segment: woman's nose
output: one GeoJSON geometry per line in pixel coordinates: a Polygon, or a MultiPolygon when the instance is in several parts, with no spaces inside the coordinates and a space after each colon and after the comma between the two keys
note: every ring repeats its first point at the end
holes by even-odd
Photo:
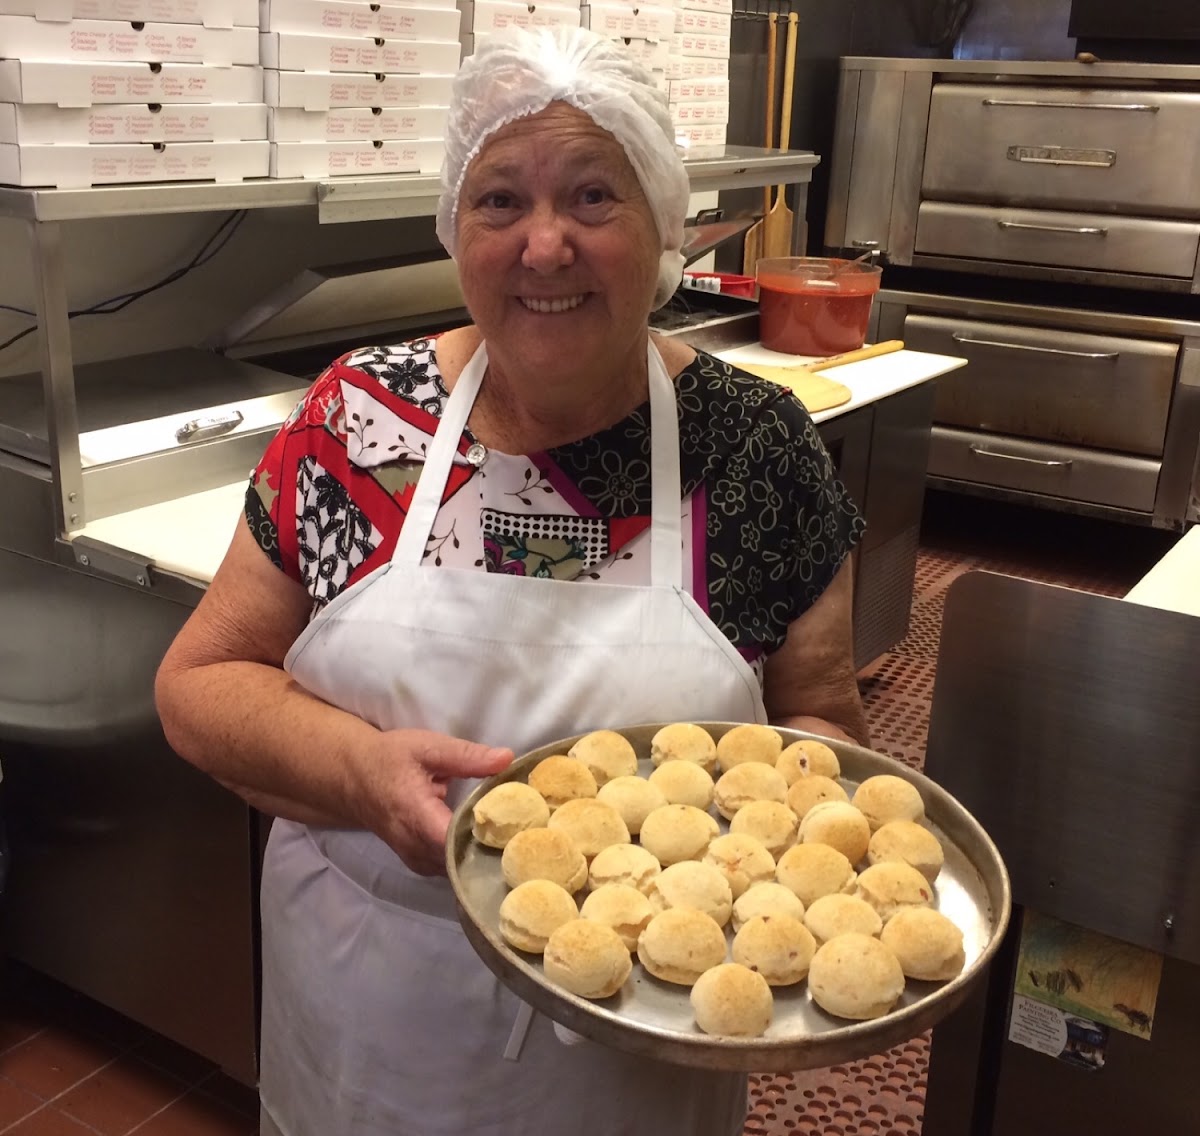
{"type": "Polygon", "coordinates": [[[528,220],[525,246],[522,257],[524,267],[537,272],[550,273],[574,263],[574,248],[570,237],[568,220],[552,208],[537,208],[531,214],[528,220]]]}

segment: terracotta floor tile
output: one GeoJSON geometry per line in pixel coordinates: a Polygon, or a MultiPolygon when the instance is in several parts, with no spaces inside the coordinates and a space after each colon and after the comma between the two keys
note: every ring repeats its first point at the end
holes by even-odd
{"type": "Polygon", "coordinates": [[[133,1130],[136,1136],[258,1136],[258,1116],[248,1117],[197,1091],[194,1090],[133,1130]]]}
{"type": "Polygon", "coordinates": [[[52,1106],[47,1105],[13,1127],[5,1130],[4,1136],[95,1136],[94,1130],[60,1112],[52,1106]]]}
{"type": "Polygon", "coordinates": [[[0,1077],[0,1132],[35,1110],[42,1105],[43,1100],[5,1078],[0,1077]]]}
{"type": "Polygon", "coordinates": [[[89,1125],[104,1136],[122,1136],[184,1094],[188,1087],[184,1082],[127,1054],[93,1075],[54,1101],[56,1106],[64,1112],[89,1125]]]}
{"type": "Polygon", "coordinates": [[[50,1098],[64,1092],[117,1057],[118,1051],[110,1044],[84,1034],[56,1026],[51,1026],[35,1037],[0,1056],[0,1074],[23,1088],[44,1098],[50,1098]]]}
{"type": "Polygon", "coordinates": [[[4,1006],[0,1011],[0,1054],[31,1039],[47,1025],[45,1018],[35,1011],[23,1006],[4,1006]]]}

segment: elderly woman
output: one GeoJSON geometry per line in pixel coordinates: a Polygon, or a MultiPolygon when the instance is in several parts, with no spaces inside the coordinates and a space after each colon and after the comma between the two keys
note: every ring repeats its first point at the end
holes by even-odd
{"type": "Polygon", "coordinates": [[[265,1130],[296,1136],[579,1133],[588,1136],[732,1136],[747,1112],[745,1078],[672,1066],[560,1037],[495,980],[461,935],[442,866],[450,810],[473,779],[496,773],[517,753],[586,729],[647,721],[714,719],[780,723],[865,741],[851,658],[849,551],[862,527],[803,408],[789,393],[648,331],[648,314],[676,288],[688,187],[663,97],[617,46],[576,29],[486,42],[455,79],[437,232],[457,262],[472,324],[439,338],[350,353],[322,375],[266,452],[247,495],[247,514],[210,589],[163,662],[158,707],[173,746],[275,820],[263,872],[262,1098],[265,1130]]]}

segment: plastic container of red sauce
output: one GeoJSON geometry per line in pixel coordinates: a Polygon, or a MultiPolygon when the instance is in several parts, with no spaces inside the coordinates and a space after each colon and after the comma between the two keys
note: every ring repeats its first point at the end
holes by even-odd
{"type": "Polygon", "coordinates": [[[761,258],[756,267],[759,296],[761,344],[770,350],[796,355],[827,356],[858,349],[864,345],[873,298],[880,286],[881,266],[835,258],[761,258]]]}

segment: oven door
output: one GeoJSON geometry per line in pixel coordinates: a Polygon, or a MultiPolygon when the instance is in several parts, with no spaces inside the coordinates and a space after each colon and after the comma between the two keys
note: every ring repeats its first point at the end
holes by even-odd
{"type": "Polygon", "coordinates": [[[934,416],[936,424],[1042,441],[1084,446],[1161,459],[1177,369],[1178,344],[1124,336],[911,313],[905,317],[903,337],[910,349],[967,357],[969,366],[938,380],[934,416]]]}
{"type": "Polygon", "coordinates": [[[1200,171],[1200,92],[942,83],[933,87],[922,190],[925,199],[1065,209],[1136,215],[1196,217],[1196,171],[1200,171]]]}

